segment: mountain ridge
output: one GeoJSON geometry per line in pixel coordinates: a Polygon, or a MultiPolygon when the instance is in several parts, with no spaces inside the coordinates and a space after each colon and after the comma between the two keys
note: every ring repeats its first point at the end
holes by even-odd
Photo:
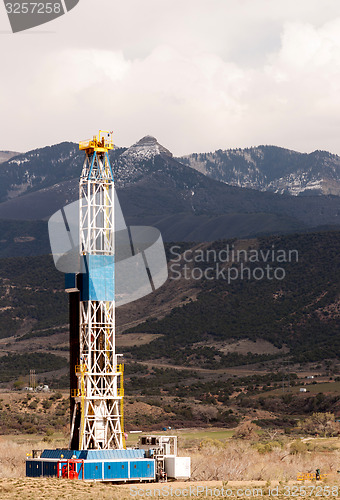
{"type": "Polygon", "coordinates": [[[1,150],[0,153],[0,164],[5,162],[18,155],[22,154],[22,153],[14,151],[5,150],[1,150]]]}
{"type": "Polygon", "coordinates": [[[263,146],[241,149],[216,150],[210,153],[195,153],[178,158],[181,162],[217,180],[232,185],[283,194],[297,195],[316,194],[326,194],[340,195],[340,156],[325,151],[317,150],[311,153],[303,153],[274,146],[263,146]]]}
{"type": "MultiPolygon", "coordinates": [[[[212,178],[180,162],[152,136],[146,136],[128,148],[116,148],[110,154],[118,196],[128,224],[143,225],[150,223],[161,230],[165,240],[208,241],[228,237],[241,237],[302,231],[320,226],[338,226],[340,214],[340,197],[331,195],[294,196],[230,185],[212,178]]],[[[63,143],[15,157],[0,166],[0,195],[3,201],[0,205],[0,219],[45,220],[57,210],[78,198],[78,184],[84,156],[75,143],[63,143]]]]}

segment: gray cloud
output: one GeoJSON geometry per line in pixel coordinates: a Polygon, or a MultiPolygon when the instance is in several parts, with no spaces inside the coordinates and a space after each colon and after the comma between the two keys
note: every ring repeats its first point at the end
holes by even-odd
{"type": "MultiPolygon", "coordinates": [[[[287,0],[181,0],[137,0],[121,3],[111,0],[82,0],[73,11],[46,26],[55,33],[30,33],[0,35],[3,72],[0,83],[0,104],[2,111],[1,149],[28,149],[65,140],[85,139],[99,129],[113,129],[118,145],[129,145],[146,133],[151,133],[176,154],[261,144],[275,144],[300,150],[327,149],[339,153],[337,134],[340,112],[340,8],[337,0],[287,0]]],[[[0,31],[8,30],[6,17],[0,17],[0,31]]]]}

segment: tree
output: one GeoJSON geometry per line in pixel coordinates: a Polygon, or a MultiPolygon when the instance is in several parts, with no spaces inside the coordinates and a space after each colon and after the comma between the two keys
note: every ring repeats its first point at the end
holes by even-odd
{"type": "Polygon", "coordinates": [[[20,390],[24,387],[25,383],[22,377],[19,377],[13,384],[14,389],[16,390],[20,390]]]}
{"type": "Polygon", "coordinates": [[[340,426],[339,422],[336,422],[335,419],[334,414],[329,412],[316,412],[306,419],[299,422],[298,426],[301,431],[305,433],[314,435],[318,434],[324,437],[331,436],[336,436],[340,434],[340,426]]]}
{"type": "Polygon", "coordinates": [[[234,438],[239,439],[249,440],[253,440],[258,438],[256,431],[258,428],[258,426],[250,421],[251,420],[246,420],[237,427],[233,436],[234,438]]]}

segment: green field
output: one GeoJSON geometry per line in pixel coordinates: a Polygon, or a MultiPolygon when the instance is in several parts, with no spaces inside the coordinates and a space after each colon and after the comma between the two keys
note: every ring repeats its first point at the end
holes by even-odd
{"type": "MultiPolygon", "coordinates": [[[[290,388],[290,393],[295,394],[299,394],[301,386],[307,390],[307,394],[309,393],[313,394],[324,393],[340,393],[340,382],[328,382],[326,383],[321,383],[305,385],[301,384],[297,386],[290,388]]],[[[282,388],[280,388],[264,393],[262,397],[266,397],[276,395],[282,395],[283,393],[282,388]]],[[[287,391],[287,389],[284,390],[287,391]]]]}
{"type": "Polygon", "coordinates": [[[340,382],[328,382],[330,383],[311,384],[305,387],[309,392],[315,394],[315,393],[324,392],[332,392],[330,393],[340,392],[340,382]]]}
{"type": "Polygon", "coordinates": [[[208,429],[206,430],[189,430],[179,431],[176,435],[185,439],[200,439],[200,440],[208,438],[211,439],[223,440],[228,439],[232,437],[234,431],[225,429],[213,430],[208,429]]]}

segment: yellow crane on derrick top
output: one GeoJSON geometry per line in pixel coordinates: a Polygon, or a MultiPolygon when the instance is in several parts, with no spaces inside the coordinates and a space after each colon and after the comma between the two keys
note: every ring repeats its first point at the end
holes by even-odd
{"type": "Polygon", "coordinates": [[[113,132],[106,131],[100,130],[98,135],[94,135],[92,139],[87,140],[79,142],[79,150],[84,150],[90,153],[95,151],[104,153],[115,148],[114,147],[112,136],[113,132]]]}

